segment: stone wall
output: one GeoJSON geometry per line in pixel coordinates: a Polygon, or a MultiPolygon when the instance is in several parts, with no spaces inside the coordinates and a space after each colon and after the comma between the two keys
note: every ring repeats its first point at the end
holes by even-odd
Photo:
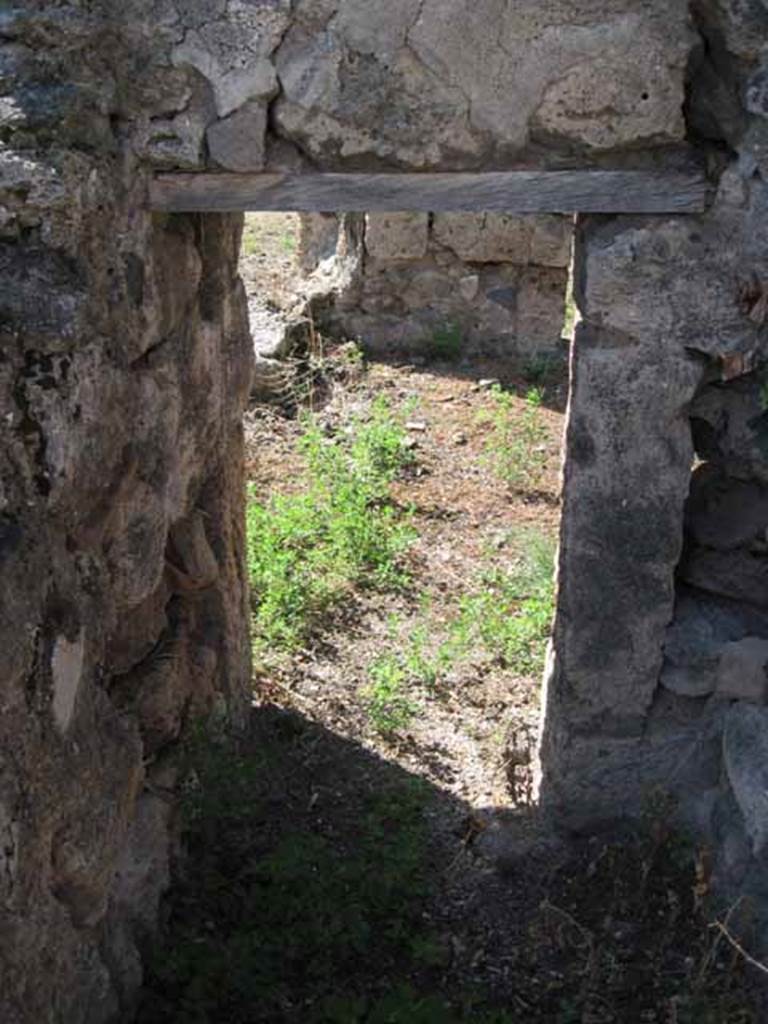
{"type": "Polygon", "coordinates": [[[727,900],[742,895],[756,925],[755,948],[768,953],[766,754],[768,743],[768,549],[766,545],[766,369],[768,365],[768,106],[760,100],[767,75],[768,11],[760,4],[707,2],[693,5],[703,42],[694,62],[687,113],[693,135],[707,151],[720,185],[707,214],[690,218],[582,217],[576,239],[576,298],[581,314],[572,353],[572,382],[566,443],[558,609],[547,689],[542,748],[543,802],[561,819],[580,827],[643,811],[656,791],[676,797],[682,817],[713,849],[711,887],[727,900]]]}
{"type": "MultiPolygon", "coordinates": [[[[0,693],[0,1018],[10,1024],[95,1024],[128,1017],[141,974],[136,944],[153,928],[167,873],[174,785],[173,747],[195,709],[238,712],[248,679],[239,422],[252,371],[244,298],[236,267],[240,217],[149,217],[144,203],[147,175],[156,169],[365,168],[453,169],[521,166],[707,166],[717,198],[709,214],[696,218],[586,218],[578,227],[576,291],[583,319],[573,348],[559,595],[542,751],[543,803],[576,825],[637,810],[656,783],[679,792],[687,817],[714,841],[722,889],[751,891],[764,918],[766,709],[761,683],[764,624],[763,519],[732,513],[746,495],[762,509],[768,146],[765,52],[768,16],[761,0],[650,0],[484,0],[473,5],[444,0],[26,0],[0,12],[0,693]],[[697,471],[687,506],[694,452],[709,465],[697,471]],[[700,695],[679,691],[694,674],[700,695]]],[[[436,217],[428,243],[431,260],[441,252],[468,292],[497,268],[456,251],[456,233],[436,217]]]]}
{"type": "Polygon", "coordinates": [[[159,897],[167,883],[173,827],[174,749],[185,726],[197,712],[240,713],[250,672],[242,556],[241,412],[250,382],[250,357],[244,292],[236,275],[241,217],[152,217],[143,210],[146,175],[127,139],[140,150],[150,118],[186,103],[188,88],[174,69],[158,74],[152,86],[133,71],[148,59],[143,41],[123,39],[113,19],[99,16],[95,5],[31,5],[0,13],[5,95],[0,98],[0,865],[0,1019],[6,1024],[126,1020],[142,974],[137,946],[156,922],[159,897]]]}
{"type": "MultiPolygon", "coordinates": [[[[485,355],[547,356],[557,352],[563,329],[573,226],[571,218],[556,216],[515,216],[499,214],[450,213],[430,214],[403,213],[365,215],[354,271],[334,277],[343,282],[330,297],[323,314],[324,325],[334,335],[361,340],[366,350],[380,355],[393,352],[451,357],[485,355]]],[[[333,221],[325,215],[303,215],[301,252],[305,271],[322,264],[322,274],[328,274],[328,258],[333,259],[333,221]]],[[[345,234],[343,259],[349,260],[345,234]]]]}
{"type": "Polygon", "coordinates": [[[577,5],[570,0],[487,0],[470,6],[451,0],[297,0],[195,0],[191,2],[127,0],[120,12],[123,35],[145,53],[149,38],[157,61],[133,59],[130,102],[136,117],[136,146],[142,157],[160,166],[191,169],[208,166],[237,171],[310,166],[321,168],[492,169],[528,163],[540,166],[651,164],[685,157],[686,129],[683,112],[686,67],[697,41],[684,0],[582,0],[577,5]],[[157,105],[160,88],[165,103],[157,105]]]}

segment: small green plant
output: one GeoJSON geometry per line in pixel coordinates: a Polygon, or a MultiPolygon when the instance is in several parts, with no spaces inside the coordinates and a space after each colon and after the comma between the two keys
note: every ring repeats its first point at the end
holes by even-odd
{"type": "Polygon", "coordinates": [[[463,345],[463,335],[460,325],[456,322],[448,322],[434,329],[427,347],[429,357],[450,361],[458,359],[461,353],[463,345]]]}
{"type": "Polygon", "coordinates": [[[365,363],[365,352],[361,341],[347,341],[340,348],[336,350],[336,357],[339,358],[351,368],[360,369],[364,367],[365,363]]]}
{"type": "MultiPolygon", "coordinates": [[[[424,812],[428,792],[419,780],[382,780],[377,790],[361,796],[357,780],[349,779],[348,796],[358,802],[354,831],[341,846],[333,831],[323,835],[299,785],[288,812],[276,818],[272,788],[276,779],[301,775],[305,785],[311,781],[297,753],[306,725],[296,718],[282,721],[280,730],[265,736],[258,747],[199,732],[187,765],[194,768],[183,809],[184,872],[173,893],[172,929],[163,948],[157,947],[149,959],[145,1001],[138,1019],[144,1024],[268,1024],[327,1024],[334,1021],[361,1024],[417,1019],[407,1017],[408,999],[398,996],[397,974],[389,983],[390,997],[378,978],[399,963],[405,977],[434,953],[424,928],[423,913],[431,879],[424,812]],[[384,1007],[403,1016],[381,1016],[384,1007]]],[[[413,992],[414,1003],[428,997],[413,992]]]]}
{"type": "Polygon", "coordinates": [[[568,339],[572,338],[575,329],[578,313],[572,290],[569,289],[566,299],[564,315],[563,333],[563,337],[568,339]]]}
{"type": "Polygon", "coordinates": [[[554,587],[553,578],[554,544],[547,536],[532,530],[518,532],[514,540],[516,553],[510,566],[506,568],[494,568],[483,573],[478,588],[462,600],[460,614],[453,628],[454,643],[466,649],[478,642],[493,656],[518,675],[533,675],[542,672],[554,608],[554,587]]]}
{"type": "Polygon", "coordinates": [[[514,490],[529,490],[535,488],[543,477],[548,461],[547,428],[542,419],[540,410],[545,392],[536,386],[526,393],[525,406],[521,412],[516,410],[514,396],[496,385],[492,393],[494,405],[491,411],[492,430],[486,446],[486,454],[497,475],[514,490]]]}
{"type": "Polygon", "coordinates": [[[310,416],[299,444],[307,466],[303,489],[297,493],[277,496],[262,505],[251,492],[247,510],[247,545],[256,647],[293,650],[301,645],[316,620],[354,584],[393,589],[403,586],[408,578],[400,558],[414,537],[409,515],[398,510],[389,499],[390,485],[398,470],[413,457],[406,444],[406,432],[383,399],[376,400],[367,419],[358,418],[349,422],[347,431],[328,439],[310,416]]]}
{"type": "Polygon", "coordinates": [[[397,656],[386,652],[375,659],[369,669],[369,682],[363,691],[364,702],[371,722],[376,730],[384,735],[391,735],[407,727],[413,719],[418,709],[417,705],[406,693],[408,681],[407,673],[397,656]]]}
{"type": "Polygon", "coordinates": [[[676,834],[665,795],[661,793],[639,828],[575,843],[547,872],[543,896],[517,942],[510,984],[501,993],[512,1012],[491,1009],[486,994],[450,965],[454,935],[463,940],[460,904],[445,900],[445,877],[457,861],[438,856],[428,824],[445,814],[444,794],[436,804],[432,787],[382,760],[372,761],[341,745],[325,731],[295,713],[278,712],[250,736],[227,737],[222,727],[198,730],[186,750],[182,812],[183,868],[168,895],[165,935],[148,952],[139,1024],[442,1024],[566,1024],[570,1021],[678,1021],[682,1024],[755,1024],[761,1017],[752,1009],[739,960],[711,926],[698,901],[700,851],[676,834]]]}
{"type": "Polygon", "coordinates": [[[383,735],[394,734],[408,726],[421,708],[409,695],[410,688],[420,685],[434,691],[439,681],[454,663],[458,653],[455,643],[450,639],[432,648],[428,627],[420,624],[411,631],[404,646],[400,646],[400,632],[402,624],[399,616],[390,616],[387,623],[389,640],[398,644],[398,650],[386,651],[374,659],[368,670],[368,683],[362,692],[365,707],[373,727],[383,735]]]}
{"type": "Polygon", "coordinates": [[[246,217],[243,232],[241,246],[241,252],[243,256],[248,257],[252,256],[259,252],[262,246],[260,233],[256,229],[250,217],[246,217]]]}
{"type": "Polygon", "coordinates": [[[287,255],[295,253],[297,246],[297,234],[289,227],[285,227],[285,217],[280,214],[246,214],[244,224],[241,246],[242,255],[248,257],[260,254],[273,254],[279,251],[287,255]]]}
{"type": "MultiPolygon", "coordinates": [[[[512,531],[508,542],[509,563],[503,567],[492,566],[481,573],[475,583],[459,601],[458,610],[443,623],[421,622],[402,640],[402,621],[398,615],[388,619],[388,637],[392,647],[373,662],[370,671],[371,682],[364,693],[371,720],[380,732],[394,732],[408,724],[418,708],[406,695],[410,687],[421,686],[434,693],[450,671],[471,656],[489,656],[519,676],[537,675],[542,672],[554,609],[554,541],[535,529],[512,531]]],[[[420,604],[423,613],[429,615],[429,598],[423,595],[420,604]]]]}
{"type": "Polygon", "coordinates": [[[415,681],[431,689],[435,688],[442,676],[449,671],[456,659],[457,652],[454,645],[447,641],[430,650],[430,629],[423,624],[416,627],[408,637],[408,644],[404,653],[404,666],[410,677],[415,681]]]}
{"type": "Polygon", "coordinates": [[[530,384],[539,386],[544,384],[547,380],[555,371],[558,362],[555,356],[549,353],[537,353],[526,358],[522,365],[522,374],[525,381],[530,384]]]}

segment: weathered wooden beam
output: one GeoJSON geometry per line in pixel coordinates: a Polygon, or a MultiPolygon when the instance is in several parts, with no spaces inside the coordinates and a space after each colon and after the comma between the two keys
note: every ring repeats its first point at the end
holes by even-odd
{"type": "Polygon", "coordinates": [[[159,173],[150,184],[149,204],[153,210],[169,212],[281,211],[314,212],[430,212],[469,211],[523,213],[655,213],[680,214],[701,212],[705,209],[707,186],[703,175],[696,173],[588,170],[584,171],[524,171],[473,173],[308,173],[304,174],[186,173],[159,173]]]}

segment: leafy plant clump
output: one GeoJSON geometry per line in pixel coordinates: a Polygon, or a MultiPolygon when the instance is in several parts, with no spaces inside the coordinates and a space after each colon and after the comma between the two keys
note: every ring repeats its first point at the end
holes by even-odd
{"type": "Polygon", "coordinates": [[[476,585],[461,598],[458,609],[440,626],[432,622],[419,623],[403,640],[399,635],[399,623],[396,619],[389,623],[393,648],[377,656],[368,668],[368,682],[361,692],[372,728],[383,735],[392,735],[408,727],[421,708],[413,695],[417,687],[436,695],[449,672],[470,658],[491,658],[519,677],[536,676],[542,673],[554,610],[554,540],[537,530],[521,530],[512,535],[509,565],[488,567],[480,576],[476,585]]]}
{"type": "MultiPolygon", "coordinates": [[[[460,1018],[428,984],[434,971],[445,966],[451,956],[442,939],[424,918],[433,878],[425,811],[430,792],[420,780],[392,775],[363,792],[353,776],[335,814],[349,801],[355,806],[351,818],[327,830],[310,797],[319,779],[302,764],[327,738],[297,716],[280,715],[259,739],[238,743],[201,731],[189,753],[191,775],[183,810],[184,868],[171,896],[169,929],[164,943],[150,952],[145,999],[138,1019],[143,1024],[451,1024],[460,1018]],[[277,814],[273,789],[278,779],[290,779],[282,812],[277,814]]],[[[321,760],[324,783],[344,786],[321,760]]],[[[504,1016],[471,1017],[486,1024],[506,1024],[504,1016]]],[[[341,753],[336,748],[326,756],[331,761],[341,753]]]]}
{"type": "Polygon", "coordinates": [[[525,408],[520,412],[516,409],[514,396],[497,385],[492,392],[494,406],[490,414],[492,430],[486,446],[486,454],[497,475],[513,490],[530,490],[538,486],[545,472],[548,459],[548,433],[540,411],[544,396],[540,388],[534,387],[526,393],[525,408]]]}
{"type": "Polygon", "coordinates": [[[524,360],[522,366],[522,376],[526,382],[545,391],[551,386],[556,386],[562,379],[566,360],[563,355],[557,352],[545,352],[531,355],[524,360]]]}
{"type": "Polygon", "coordinates": [[[463,600],[456,630],[466,646],[477,639],[487,651],[515,674],[523,676],[541,674],[554,611],[554,541],[546,535],[533,529],[518,532],[515,538],[515,550],[508,568],[493,567],[482,574],[480,586],[463,600]]]}
{"type": "Polygon", "coordinates": [[[409,681],[408,674],[399,657],[392,653],[385,653],[376,658],[372,663],[368,671],[369,681],[363,692],[364,703],[371,723],[376,730],[384,735],[394,734],[409,725],[418,709],[418,705],[406,694],[409,681]]]}
{"type": "Polygon", "coordinates": [[[463,345],[463,335],[461,327],[458,323],[451,321],[435,328],[427,344],[427,355],[434,359],[450,361],[455,361],[460,357],[463,345]]]}
{"type": "Polygon", "coordinates": [[[262,505],[252,493],[247,508],[247,553],[253,605],[254,632],[257,646],[295,650],[306,638],[316,620],[354,584],[397,589],[408,580],[400,558],[414,537],[408,515],[399,511],[390,500],[390,484],[399,470],[411,459],[406,432],[383,397],[374,402],[369,419],[353,419],[345,432],[328,439],[314,420],[308,418],[300,446],[307,466],[303,490],[297,493],[276,496],[262,505]]]}
{"type": "Polygon", "coordinates": [[[453,860],[450,851],[439,853],[430,839],[429,823],[439,806],[430,786],[340,740],[293,712],[262,708],[259,730],[237,742],[201,731],[189,751],[182,819],[185,857],[166,906],[168,925],[164,939],[150,951],[139,1024],[477,1024],[567,1024],[677,1021],[681,1024],[753,1024],[740,956],[709,927],[699,862],[706,854],[673,830],[666,802],[636,829],[579,840],[546,871],[541,896],[520,935],[505,994],[508,1012],[490,1010],[487,997],[460,974],[451,958],[454,944],[469,958],[476,947],[458,919],[447,924],[433,911],[453,860]]]}

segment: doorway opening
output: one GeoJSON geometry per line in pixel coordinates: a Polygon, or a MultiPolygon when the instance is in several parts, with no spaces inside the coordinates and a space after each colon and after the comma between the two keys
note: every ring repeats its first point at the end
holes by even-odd
{"type": "MultiPolygon", "coordinates": [[[[214,739],[195,760],[200,786],[192,798],[186,877],[171,901],[173,956],[151,966],[143,1024],[186,1019],[291,1022],[478,1022],[620,1020],[623,1009],[675,1012],[687,956],[705,926],[690,902],[693,881],[674,853],[674,834],[632,834],[574,845],[541,821],[533,799],[532,763],[539,716],[540,684],[554,601],[553,558],[559,527],[560,449],[568,387],[567,351],[575,320],[569,284],[570,264],[543,269],[483,256],[477,241],[468,260],[436,238],[436,217],[421,222],[419,247],[382,247],[389,227],[413,239],[411,219],[376,225],[370,216],[248,216],[241,259],[257,355],[253,400],[245,419],[249,572],[252,596],[255,695],[252,725],[236,751],[214,739]],[[539,324],[549,316],[555,331],[527,339],[520,328],[521,291],[537,276],[551,280],[559,280],[557,315],[542,301],[539,324]],[[648,874],[649,858],[665,867],[648,874]]],[[[702,1007],[731,997],[706,983],[702,1007]]],[[[488,230],[488,218],[471,215],[477,235],[488,230]]]]}
{"type": "Polygon", "coordinates": [[[247,214],[241,261],[256,348],[254,400],[246,418],[249,571],[252,592],[257,700],[264,682],[344,734],[436,783],[480,809],[530,803],[541,680],[554,603],[554,556],[559,526],[560,451],[568,386],[568,347],[575,317],[569,283],[573,219],[562,216],[514,217],[501,214],[404,214],[247,214]]]}

